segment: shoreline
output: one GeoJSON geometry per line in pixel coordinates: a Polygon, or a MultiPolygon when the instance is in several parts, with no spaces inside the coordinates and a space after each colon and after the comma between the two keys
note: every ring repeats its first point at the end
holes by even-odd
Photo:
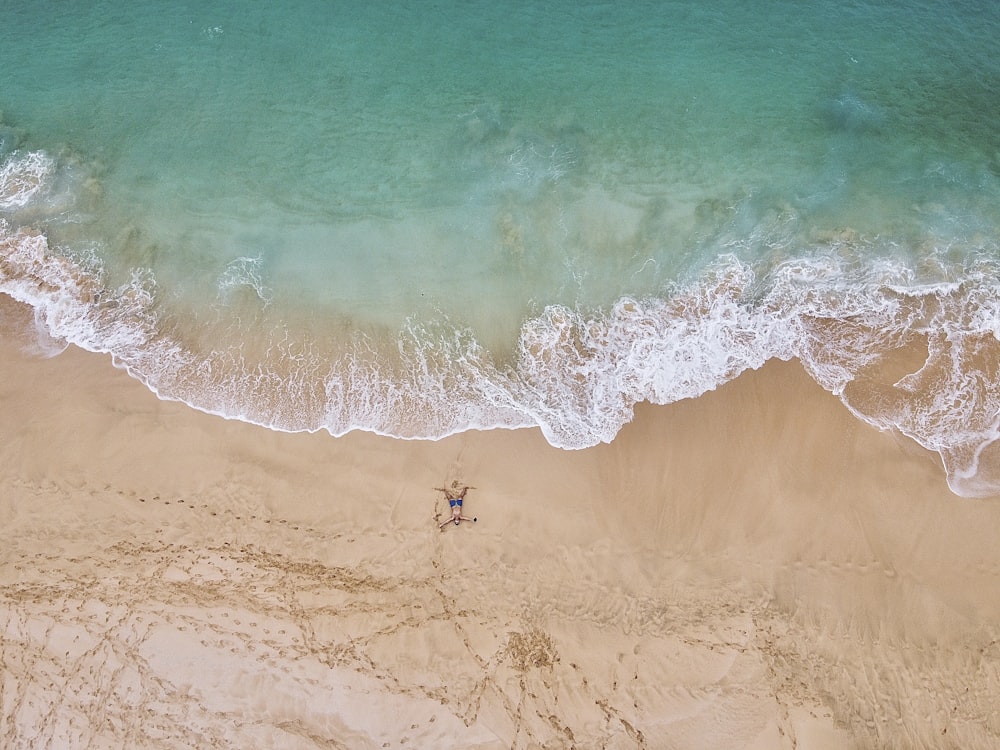
{"type": "Polygon", "coordinates": [[[136,746],[349,747],[859,747],[884,746],[991,747],[1000,737],[999,600],[1000,552],[994,549],[1000,502],[953,496],[936,455],[860,422],[792,362],[772,362],[694,400],[638,409],[613,443],[579,451],[553,449],[536,429],[464,433],[432,442],[398,440],[369,434],[281,433],[211,416],[157,397],[102,357],[72,347],[48,360],[24,353],[27,310],[5,299],[0,308],[0,572],[2,742],[15,748],[54,743],[71,749],[113,743],[136,746]],[[437,488],[454,479],[473,485],[465,505],[479,523],[436,529],[449,510],[437,488]]]}

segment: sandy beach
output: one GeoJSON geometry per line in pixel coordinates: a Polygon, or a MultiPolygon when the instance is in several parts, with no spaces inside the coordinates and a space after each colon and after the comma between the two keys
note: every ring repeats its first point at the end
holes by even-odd
{"type": "Polygon", "coordinates": [[[27,310],[4,298],[0,313],[0,741],[4,748],[875,748],[990,748],[1000,743],[1000,501],[962,499],[949,492],[936,455],[858,422],[794,363],[774,362],[694,401],[641,409],[614,443],[574,453],[553,449],[533,430],[468,433],[435,442],[407,442],[370,435],[280,434],[162,401],[101,356],[70,348],[56,357],[40,357],[27,310]],[[437,529],[450,510],[438,488],[454,480],[471,485],[464,508],[479,521],[437,529]]]}

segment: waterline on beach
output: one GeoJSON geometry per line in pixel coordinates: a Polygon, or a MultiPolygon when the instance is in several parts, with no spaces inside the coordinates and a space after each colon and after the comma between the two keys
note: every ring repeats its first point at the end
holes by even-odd
{"type": "MultiPolygon", "coordinates": [[[[994,41],[1000,18],[931,2],[910,6],[814,4],[807,13],[785,14],[779,2],[747,15],[738,4],[707,9],[676,4],[637,9],[558,5],[502,12],[485,3],[451,10],[446,24],[430,10],[370,8],[350,19],[302,0],[274,14],[223,5],[185,15],[123,6],[111,17],[86,9],[63,17],[45,34],[8,34],[0,48],[12,71],[0,128],[0,291],[32,306],[52,352],[65,342],[107,354],[159,395],[213,413],[287,431],[369,432],[430,440],[470,429],[538,427],[553,446],[575,449],[613,440],[641,401],[663,404],[699,396],[772,359],[798,359],[813,378],[867,423],[904,434],[941,455],[952,488],[961,495],[996,492],[992,455],[998,429],[997,310],[1000,174],[992,117],[1000,98],[994,41]]],[[[31,29],[38,19],[29,3],[0,28],[31,29]]]]}

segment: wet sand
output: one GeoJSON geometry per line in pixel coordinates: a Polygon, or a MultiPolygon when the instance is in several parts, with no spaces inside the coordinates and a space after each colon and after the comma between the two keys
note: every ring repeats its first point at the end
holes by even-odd
{"type": "Polygon", "coordinates": [[[768,365],[694,401],[642,409],[613,444],[574,453],[552,449],[535,430],[468,433],[435,442],[407,442],[370,435],[282,434],[196,412],[181,404],[161,401],[103,357],[71,348],[51,359],[38,356],[27,311],[3,298],[0,322],[0,745],[12,748],[326,748],[741,748],[996,747],[1000,740],[1000,500],[966,500],[950,494],[936,456],[857,421],[793,362],[768,365]],[[472,486],[464,508],[479,522],[437,529],[450,511],[437,488],[456,479],[472,486]]]}

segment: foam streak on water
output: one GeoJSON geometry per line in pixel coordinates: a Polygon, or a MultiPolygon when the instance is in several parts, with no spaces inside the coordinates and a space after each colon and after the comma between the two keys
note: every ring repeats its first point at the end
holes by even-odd
{"type": "Polygon", "coordinates": [[[843,398],[859,417],[882,429],[898,430],[941,454],[954,490],[964,495],[995,491],[988,477],[977,477],[980,454],[998,436],[1000,353],[1000,272],[990,259],[936,270],[938,281],[914,283],[915,269],[889,263],[858,265],[852,248],[834,242],[797,258],[755,268],[733,256],[722,257],[694,281],[657,298],[622,298],[603,313],[589,314],[553,305],[521,326],[516,355],[509,365],[499,367],[469,332],[448,325],[422,326],[412,323],[399,333],[397,351],[389,354],[362,336],[336,355],[277,331],[255,360],[236,347],[198,352],[167,334],[174,322],[156,319],[158,289],[151,279],[138,274],[117,288],[107,288],[99,269],[87,269],[50,250],[44,235],[2,223],[0,290],[35,307],[50,334],[88,349],[111,353],[116,362],[157,392],[204,410],[284,430],[327,430],[336,435],[358,428],[408,438],[434,438],[472,428],[539,426],[553,445],[576,449],[613,439],[640,400],[663,404],[700,395],[773,358],[799,358],[820,385],[843,398]],[[927,352],[920,366],[891,383],[879,382],[878,366],[895,351],[920,345],[927,352]]]}
{"type": "Polygon", "coordinates": [[[403,438],[436,438],[465,430],[538,426],[553,445],[573,450],[613,439],[641,401],[664,404],[696,397],[772,359],[799,359],[813,378],[872,426],[904,434],[939,454],[954,492],[977,496],[1000,491],[1000,150],[994,122],[1000,103],[998,8],[944,2],[763,4],[728,3],[537,4],[374,4],[367,9],[293,0],[276,10],[220,1],[201,8],[108,2],[52,17],[42,2],[0,10],[0,113],[0,291],[33,306],[45,335],[104,353],[164,398],[280,430],[367,430],[403,438]]]}

